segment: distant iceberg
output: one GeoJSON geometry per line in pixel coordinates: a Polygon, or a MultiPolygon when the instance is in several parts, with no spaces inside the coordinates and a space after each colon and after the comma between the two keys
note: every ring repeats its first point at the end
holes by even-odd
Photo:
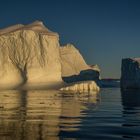
{"type": "Polygon", "coordinates": [[[122,60],[121,73],[121,88],[125,89],[129,89],[134,88],[134,89],[136,88],[140,88],[140,58],[127,58],[122,60]]]}

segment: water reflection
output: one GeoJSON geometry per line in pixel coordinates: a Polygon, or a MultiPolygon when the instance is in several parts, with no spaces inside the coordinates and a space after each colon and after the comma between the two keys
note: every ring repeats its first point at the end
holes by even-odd
{"type": "Polygon", "coordinates": [[[123,128],[124,128],[128,131],[126,131],[124,136],[122,137],[132,139],[138,139],[140,138],[139,134],[140,124],[139,125],[140,119],[140,90],[128,90],[124,91],[121,91],[122,100],[123,110],[123,115],[124,123],[122,124],[123,128]]]}
{"type": "Polygon", "coordinates": [[[140,90],[125,90],[123,91],[122,89],[121,94],[122,98],[122,102],[123,106],[129,108],[140,107],[140,90]]]}
{"type": "Polygon", "coordinates": [[[89,109],[87,108],[92,105],[93,109],[95,107],[96,109],[96,103],[97,105],[98,98],[97,94],[92,94],[94,95],[90,96],[83,94],[75,94],[77,95],[71,94],[61,93],[57,91],[36,90],[24,91],[8,90],[10,91],[0,91],[0,140],[50,140],[55,140],[60,139],[59,134],[63,131],[74,131],[79,129],[81,121],[82,121],[83,117],[87,115],[84,111],[89,109]]]}
{"type": "Polygon", "coordinates": [[[140,121],[140,116],[139,118],[140,112],[140,90],[127,90],[125,91],[121,91],[122,100],[123,110],[124,108],[123,114],[126,119],[130,119],[131,116],[131,119],[139,119],[140,121]],[[134,117],[136,118],[133,118],[134,117]]]}

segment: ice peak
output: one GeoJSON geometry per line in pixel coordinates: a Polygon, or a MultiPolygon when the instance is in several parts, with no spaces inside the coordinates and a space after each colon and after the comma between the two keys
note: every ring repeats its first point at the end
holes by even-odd
{"type": "Polygon", "coordinates": [[[43,25],[44,26],[43,22],[38,20],[35,21],[30,24],[33,25],[43,25]]]}
{"type": "Polygon", "coordinates": [[[50,35],[51,36],[55,36],[59,37],[60,36],[56,33],[51,31],[44,25],[42,21],[37,21],[39,20],[35,21],[31,23],[26,25],[20,24],[15,25],[2,29],[0,29],[0,35],[6,34],[17,31],[22,30],[31,30],[38,33],[43,34],[50,35]]]}

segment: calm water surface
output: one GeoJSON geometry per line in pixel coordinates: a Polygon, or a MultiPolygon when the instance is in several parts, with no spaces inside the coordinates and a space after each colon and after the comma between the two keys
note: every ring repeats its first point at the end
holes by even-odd
{"type": "Polygon", "coordinates": [[[140,91],[129,91],[121,93],[119,88],[107,88],[101,90],[100,94],[85,95],[87,94],[74,94],[60,93],[57,91],[33,90],[27,91],[18,91],[14,90],[8,91],[0,91],[0,140],[57,140],[61,139],[68,140],[89,140],[87,139],[96,140],[140,140],[140,91]]]}

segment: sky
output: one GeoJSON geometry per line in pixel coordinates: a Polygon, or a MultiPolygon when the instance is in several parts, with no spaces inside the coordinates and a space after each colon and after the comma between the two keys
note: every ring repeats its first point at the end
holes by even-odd
{"type": "Polygon", "coordinates": [[[62,46],[68,43],[72,43],[78,48],[88,64],[98,64],[101,70],[101,78],[119,78],[121,74],[121,59],[129,57],[140,57],[140,0],[0,0],[0,28],[4,28],[4,27],[19,23],[26,24],[30,23],[36,20],[41,20],[51,30],[60,34],[60,42],[62,46]]]}

